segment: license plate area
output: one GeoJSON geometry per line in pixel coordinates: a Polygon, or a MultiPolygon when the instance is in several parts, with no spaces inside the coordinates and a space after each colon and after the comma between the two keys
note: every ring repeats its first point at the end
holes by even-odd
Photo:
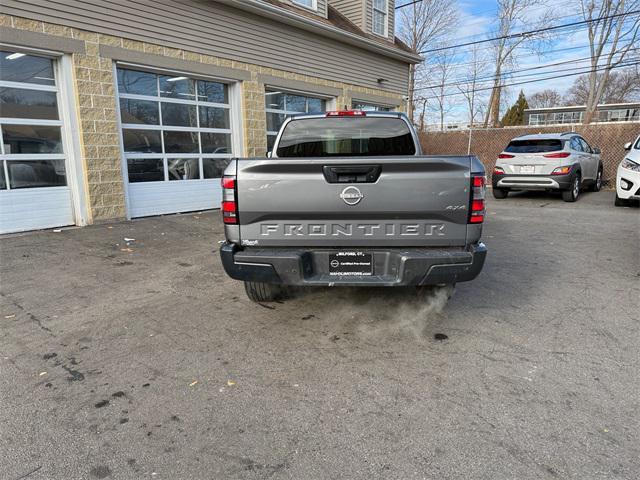
{"type": "Polygon", "coordinates": [[[520,168],[520,173],[523,174],[534,174],[535,172],[535,166],[531,165],[522,165],[520,168]]]}
{"type": "Polygon", "coordinates": [[[328,271],[330,276],[372,276],[374,271],[373,262],[373,254],[360,251],[340,251],[329,255],[329,264],[328,271]]]}

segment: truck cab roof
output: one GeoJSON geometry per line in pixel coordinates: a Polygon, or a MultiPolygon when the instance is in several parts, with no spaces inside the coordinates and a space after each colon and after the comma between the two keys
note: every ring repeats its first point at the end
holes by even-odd
{"type": "Polygon", "coordinates": [[[288,117],[292,119],[311,118],[336,117],[351,117],[355,118],[364,117],[375,117],[408,118],[403,112],[375,111],[349,110],[341,110],[339,111],[331,111],[316,113],[309,113],[293,114],[288,117]]]}
{"type": "Polygon", "coordinates": [[[420,143],[414,128],[406,115],[400,112],[389,112],[350,110],[343,110],[305,114],[294,114],[285,119],[277,136],[270,154],[272,158],[283,157],[344,157],[421,155],[420,143]]]}

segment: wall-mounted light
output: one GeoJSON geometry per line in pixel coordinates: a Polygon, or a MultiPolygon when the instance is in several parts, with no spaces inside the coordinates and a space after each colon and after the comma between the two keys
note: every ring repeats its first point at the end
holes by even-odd
{"type": "Polygon", "coordinates": [[[174,82],[183,80],[187,80],[187,77],[183,76],[179,76],[177,77],[173,77],[166,80],[168,82],[174,82]]]}

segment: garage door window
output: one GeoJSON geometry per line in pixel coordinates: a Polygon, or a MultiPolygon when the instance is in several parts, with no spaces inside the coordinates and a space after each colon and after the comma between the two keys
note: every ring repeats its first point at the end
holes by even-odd
{"type": "Polygon", "coordinates": [[[285,119],[289,115],[304,113],[320,113],[326,111],[326,99],[289,93],[278,91],[266,91],[265,98],[265,103],[267,127],[267,137],[268,149],[271,150],[275,141],[277,134],[285,119]]]}
{"type": "Polygon", "coordinates": [[[129,182],[148,182],[207,179],[220,177],[232,154],[232,133],[230,116],[229,87],[225,83],[190,78],[185,76],[165,75],[123,68],[118,68],[117,72],[123,143],[127,164],[129,182]]]}
{"type": "Polygon", "coordinates": [[[65,159],[62,143],[62,122],[60,118],[58,100],[58,89],[55,78],[53,59],[9,51],[0,51],[0,118],[1,160],[0,189],[5,190],[30,188],[67,186],[65,159]]]}

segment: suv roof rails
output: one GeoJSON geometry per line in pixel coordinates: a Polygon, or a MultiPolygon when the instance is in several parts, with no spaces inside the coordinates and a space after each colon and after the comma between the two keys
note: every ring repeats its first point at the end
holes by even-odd
{"type": "Polygon", "coordinates": [[[573,131],[567,131],[569,132],[565,132],[561,133],[561,136],[572,134],[577,134],[577,132],[573,131]]]}

